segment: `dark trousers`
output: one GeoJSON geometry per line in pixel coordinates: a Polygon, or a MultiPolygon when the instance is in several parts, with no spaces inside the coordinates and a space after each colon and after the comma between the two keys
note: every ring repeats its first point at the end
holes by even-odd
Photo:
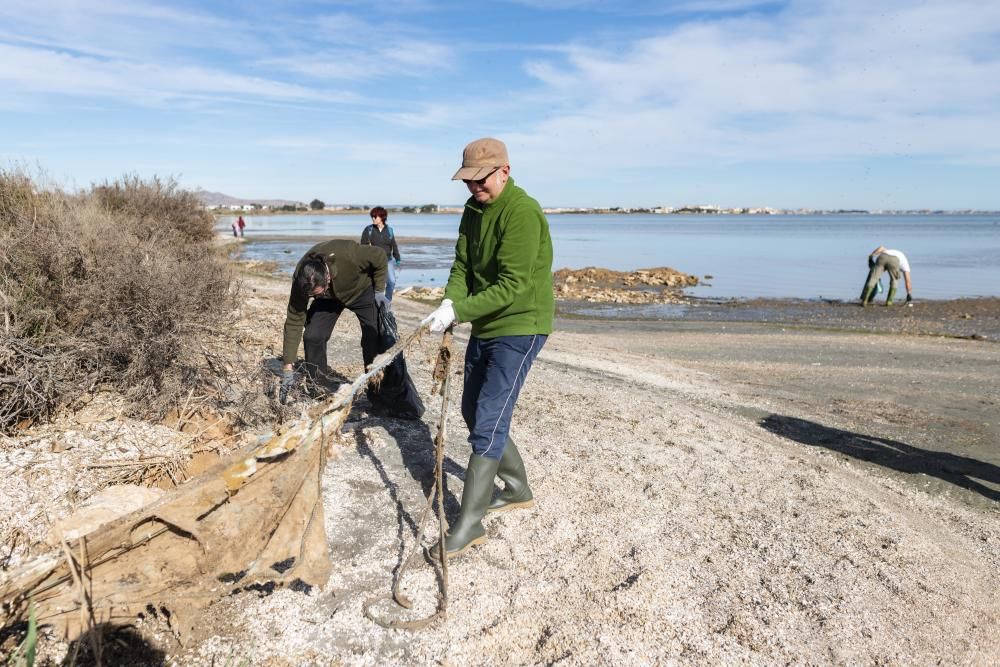
{"type": "Polygon", "coordinates": [[[475,454],[490,458],[501,459],[510,428],[513,409],[532,363],[547,340],[547,335],[539,335],[503,336],[490,339],[470,338],[465,359],[462,413],[470,432],[469,442],[475,454]]]}
{"type": "Polygon", "coordinates": [[[345,308],[351,310],[358,318],[362,330],[361,345],[363,358],[366,369],[377,354],[378,336],[376,306],[373,289],[369,288],[351,304],[346,304],[335,298],[314,299],[308,311],[303,336],[306,372],[314,379],[317,372],[326,372],[328,368],[327,361],[327,345],[339,316],[345,308]]]}

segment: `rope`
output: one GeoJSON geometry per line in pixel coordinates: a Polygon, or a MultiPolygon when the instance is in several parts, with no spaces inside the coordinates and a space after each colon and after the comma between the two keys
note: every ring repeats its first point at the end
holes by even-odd
{"type": "Polygon", "coordinates": [[[431,394],[441,394],[442,404],[435,444],[435,482],[418,522],[419,529],[414,545],[404,559],[394,582],[391,595],[381,595],[370,598],[363,604],[363,613],[368,619],[381,626],[388,629],[421,630],[446,617],[448,602],[448,557],[445,545],[445,521],[443,495],[443,474],[444,450],[449,402],[452,327],[449,326],[443,335],[433,376],[435,382],[431,394]],[[441,578],[436,611],[426,618],[410,620],[380,618],[371,610],[375,605],[390,598],[405,609],[412,609],[412,602],[400,590],[403,577],[415,551],[422,544],[426,520],[434,504],[435,495],[437,503],[439,561],[441,565],[441,578]]]}

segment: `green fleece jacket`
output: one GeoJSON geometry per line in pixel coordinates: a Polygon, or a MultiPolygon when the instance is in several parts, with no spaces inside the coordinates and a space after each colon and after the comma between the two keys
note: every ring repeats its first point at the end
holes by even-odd
{"type": "MultiPolygon", "coordinates": [[[[374,288],[375,292],[384,292],[387,278],[387,260],[385,252],[377,246],[363,246],[352,240],[328,240],[313,246],[309,251],[323,255],[331,272],[332,279],[330,287],[320,298],[336,299],[346,305],[353,303],[368,289],[374,288]]],[[[302,256],[294,272],[284,328],[283,361],[287,364],[294,363],[302,337],[310,298],[299,291],[295,285],[306,256],[302,256]]]]}
{"type": "Polygon", "coordinates": [[[552,245],[547,221],[538,203],[510,178],[495,201],[484,205],[471,198],[466,202],[455,250],[455,259],[445,291],[445,297],[451,299],[458,321],[472,323],[472,335],[483,339],[511,335],[551,334],[553,325],[554,301],[552,278],[552,245]]]}

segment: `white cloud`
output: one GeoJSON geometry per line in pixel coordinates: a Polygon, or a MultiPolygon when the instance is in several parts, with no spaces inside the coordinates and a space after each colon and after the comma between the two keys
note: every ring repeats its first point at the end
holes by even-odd
{"type": "Polygon", "coordinates": [[[660,0],[507,0],[511,3],[548,11],[569,10],[639,15],[668,14],[717,14],[744,11],[776,4],[776,0],[674,0],[667,2],[660,0]]]}
{"type": "Polygon", "coordinates": [[[639,40],[626,50],[567,45],[563,59],[536,56],[526,69],[543,87],[555,111],[529,130],[515,135],[530,155],[548,163],[572,153],[574,163],[595,168],[754,161],[761,159],[825,160],[852,157],[922,155],[957,160],[1000,153],[1000,59],[995,36],[1000,30],[1000,5],[971,2],[929,2],[912,8],[909,3],[794,3],[775,17],[754,16],[684,23],[664,34],[639,40]]]}
{"type": "Polygon", "coordinates": [[[30,49],[0,44],[0,86],[15,93],[53,94],[86,97],[109,97],[141,104],[157,104],[176,99],[201,100],[238,100],[245,103],[303,101],[323,101],[342,100],[343,96],[325,92],[318,92],[312,88],[254,77],[236,75],[208,68],[193,66],[165,66],[109,60],[36,49],[30,49]]]}
{"type": "Polygon", "coordinates": [[[70,0],[7,0],[0,4],[0,25],[6,26],[0,38],[10,43],[32,44],[85,54],[154,59],[154,56],[182,49],[203,48],[207,45],[220,50],[235,50],[241,48],[248,26],[242,22],[200,11],[182,10],[154,3],[110,0],[92,3],[83,3],[70,0]]]}
{"type": "Polygon", "coordinates": [[[424,77],[431,70],[447,70],[452,54],[448,47],[428,42],[404,41],[384,49],[355,46],[341,49],[328,48],[316,53],[290,55],[259,60],[260,65],[321,80],[345,80],[356,81],[393,76],[424,77]]]}
{"type": "Polygon", "coordinates": [[[426,77],[429,72],[448,70],[455,56],[451,47],[438,43],[423,36],[420,30],[406,24],[393,21],[375,22],[356,14],[334,13],[299,20],[298,27],[311,36],[304,44],[294,45],[281,55],[271,55],[257,59],[258,65],[322,80],[346,80],[357,81],[394,76],[415,77],[426,77]],[[314,49],[311,42],[318,45],[314,49]]]}
{"type": "Polygon", "coordinates": [[[376,111],[372,115],[377,118],[399,125],[410,128],[445,127],[455,127],[473,123],[475,118],[485,114],[489,110],[480,101],[462,104],[448,103],[420,103],[407,110],[397,111],[376,111]]]}

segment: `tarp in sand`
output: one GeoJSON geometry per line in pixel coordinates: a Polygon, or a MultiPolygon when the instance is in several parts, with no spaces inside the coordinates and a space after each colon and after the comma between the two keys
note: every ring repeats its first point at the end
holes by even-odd
{"type": "Polygon", "coordinates": [[[12,571],[0,574],[0,623],[5,627],[27,618],[29,604],[34,604],[39,625],[50,625],[71,639],[100,624],[132,624],[137,615],[151,609],[164,614],[182,643],[189,639],[201,612],[214,601],[241,588],[269,583],[324,586],[330,573],[320,485],[329,439],[340,431],[358,391],[419,335],[419,330],[375,360],[369,371],[259,446],[239,452],[151,504],[114,520],[12,571]]]}

